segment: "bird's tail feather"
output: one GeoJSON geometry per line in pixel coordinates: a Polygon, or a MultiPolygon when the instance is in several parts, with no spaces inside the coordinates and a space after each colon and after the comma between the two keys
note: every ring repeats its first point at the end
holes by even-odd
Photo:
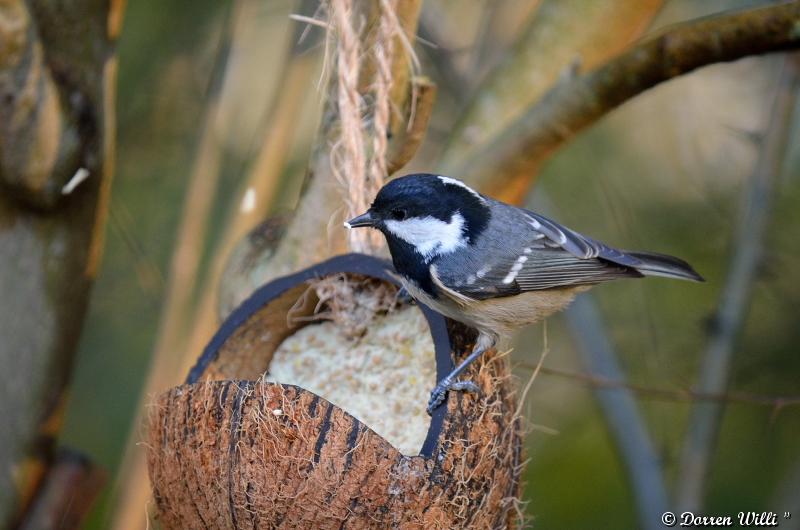
{"type": "Polygon", "coordinates": [[[701,282],[705,281],[703,277],[693,269],[693,267],[683,260],[672,256],[650,252],[630,251],[625,251],[625,253],[641,261],[642,265],[636,265],[634,268],[646,276],[657,276],[701,282]]]}

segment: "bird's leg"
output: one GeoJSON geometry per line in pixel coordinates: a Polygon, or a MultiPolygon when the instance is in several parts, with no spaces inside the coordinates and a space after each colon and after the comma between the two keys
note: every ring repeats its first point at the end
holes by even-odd
{"type": "Polygon", "coordinates": [[[409,305],[414,302],[413,298],[405,287],[401,286],[397,293],[396,297],[398,301],[405,305],[409,305]]]}
{"type": "Polygon", "coordinates": [[[471,354],[465,359],[452,371],[440,381],[431,393],[427,409],[428,414],[432,415],[433,411],[441,405],[445,399],[448,391],[452,390],[476,392],[480,392],[478,387],[473,381],[455,381],[455,378],[463,372],[468,366],[482,355],[488,348],[479,341],[476,345],[471,354]]]}

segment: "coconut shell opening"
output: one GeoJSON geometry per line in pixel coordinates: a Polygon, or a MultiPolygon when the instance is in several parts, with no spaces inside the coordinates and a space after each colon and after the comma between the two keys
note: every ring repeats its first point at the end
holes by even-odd
{"type": "MultiPolygon", "coordinates": [[[[507,359],[491,351],[464,374],[480,386],[481,394],[451,393],[445,404],[435,412],[418,456],[405,455],[366,424],[328,400],[298,386],[268,382],[259,376],[268,369],[280,344],[308,322],[287,315],[312,315],[316,300],[304,294],[309,279],[341,273],[358,274],[392,283],[391,266],[382,260],[360,255],[345,255],[264,286],[228,318],[191,371],[186,383],[159,396],[150,421],[149,466],[160,523],[168,528],[509,528],[515,522],[521,457],[520,427],[507,359]]],[[[420,306],[435,348],[437,380],[471,349],[476,332],[420,306]]],[[[419,399],[424,405],[429,387],[419,399]]]]}
{"type": "MultiPolygon", "coordinates": [[[[356,336],[352,336],[333,319],[305,326],[286,338],[275,351],[266,376],[266,381],[294,384],[324,398],[357,418],[405,455],[419,455],[430,426],[430,417],[426,411],[426,398],[436,382],[434,347],[427,321],[420,310],[415,306],[394,307],[385,313],[372,316],[368,327],[356,336]]],[[[352,278],[336,278],[342,282],[351,282],[352,278]]]]}
{"type": "Polygon", "coordinates": [[[430,417],[425,410],[430,389],[453,368],[451,345],[443,317],[424,306],[400,305],[396,296],[399,285],[388,262],[363,255],[345,255],[296,274],[273,281],[260,289],[232,313],[206,348],[187,378],[187,383],[212,380],[256,380],[264,377],[269,382],[296,385],[331,402],[357,417],[406,455],[429,454],[431,445],[438,435],[445,410],[442,406],[430,417]],[[349,298],[348,307],[324,307],[339,282],[360,286],[359,292],[349,298]],[[315,289],[321,280],[328,283],[315,289]]]}

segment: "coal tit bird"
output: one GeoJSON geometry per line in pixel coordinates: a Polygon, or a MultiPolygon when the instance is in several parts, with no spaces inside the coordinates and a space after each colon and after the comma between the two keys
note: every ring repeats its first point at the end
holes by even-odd
{"type": "Polygon", "coordinates": [[[467,366],[504,336],[516,329],[538,321],[566,307],[577,294],[599,283],[620,278],[656,276],[696,281],[704,280],[688,263],[675,257],[647,252],[618,250],[574,231],[532,211],[508,205],[481,194],[454,178],[429,174],[413,174],[392,180],[379,191],[369,210],[345,223],[346,228],[370,227],[380,230],[386,238],[393,262],[403,286],[412,297],[446,316],[476,328],[480,333],[471,354],[434,387],[428,405],[429,414],[443,402],[449,390],[478,390],[471,381],[455,381],[467,366]]]}

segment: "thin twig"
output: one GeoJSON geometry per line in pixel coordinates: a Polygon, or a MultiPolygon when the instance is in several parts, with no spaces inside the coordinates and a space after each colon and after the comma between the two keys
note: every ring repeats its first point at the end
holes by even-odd
{"type": "MultiPolygon", "coordinates": [[[[625,388],[597,387],[595,395],[603,413],[606,423],[618,449],[630,481],[641,528],[661,528],[660,517],[669,507],[669,501],[660,460],[632,392],[625,388]]],[[[612,344],[605,331],[605,327],[598,309],[592,298],[584,295],[577,298],[565,314],[570,334],[578,345],[577,349],[585,367],[593,376],[615,381],[624,381],[625,377],[612,344]]]]}
{"type": "Polygon", "coordinates": [[[713,63],[731,61],[747,56],[797,48],[800,44],[800,0],[734,13],[726,13],[674,26],[654,38],[642,42],[588,74],[573,76],[557,84],[532,107],[494,138],[475,149],[457,165],[446,165],[448,173],[462,175],[481,190],[509,201],[520,200],[541,163],[551,154],[575,135],[623,103],[657,84],[713,63]]]}
{"type": "Polygon", "coordinates": [[[123,243],[130,254],[131,268],[135,271],[140,288],[147,296],[150,303],[157,306],[160,301],[159,297],[165,288],[166,281],[163,273],[159,266],[145,249],[142,242],[132,230],[135,222],[126,204],[121,201],[113,201],[109,213],[110,227],[123,243]]]}
{"type": "MultiPolygon", "coordinates": [[[[683,403],[701,401],[724,403],[748,404],[758,406],[763,406],[777,410],[792,406],[800,406],[800,395],[775,396],[755,393],[743,392],[708,393],[682,388],[661,388],[635,384],[603,377],[588,373],[575,372],[542,366],[539,370],[542,374],[578,381],[595,388],[627,389],[643,398],[662,401],[683,403]]],[[[533,370],[537,367],[530,363],[523,363],[516,365],[527,370],[533,370]]]]}
{"type": "Polygon", "coordinates": [[[326,21],[317,19],[312,17],[299,14],[290,14],[289,17],[292,20],[304,23],[323,28],[327,30],[330,29],[330,25],[326,21]]]}
{"type": "MultiPolygon", "coordinates": [[[[704,358],[697,390],[707,394],[724,393],[727,388],[734,348],[750,305],[753,291],[763,253],[764,240],[767,235],[775,185],[780,173],[788,143],[792,114],[800,81],[800,69],[795,58],[784,64],[769,123],[752,176],[745,191],[744,210],[728,275],[714,320],[715,324],[704,358]]],[[[685,439],[677,483],[677,505],[680,510],[697,511],[702,505],[706,480],[724,408],[724,402],[705,402],[694,405],[685,439]]],[[[800,3],[795,3],[797,19],[800,23],[800,3]]]]}
{"type": "Polygon", "coordinates": [[[544,361],[549,352],[547,325],[547,321],[542,322],[543,340],[543,345],[540,357],[536,364],[532,366],[532,373],[520,396],[519,402],[514,416],[515,418],[520,416],[524,405],[527,399],[527,396],[534,381],[538,376],[543,366],[544,361]]]}

